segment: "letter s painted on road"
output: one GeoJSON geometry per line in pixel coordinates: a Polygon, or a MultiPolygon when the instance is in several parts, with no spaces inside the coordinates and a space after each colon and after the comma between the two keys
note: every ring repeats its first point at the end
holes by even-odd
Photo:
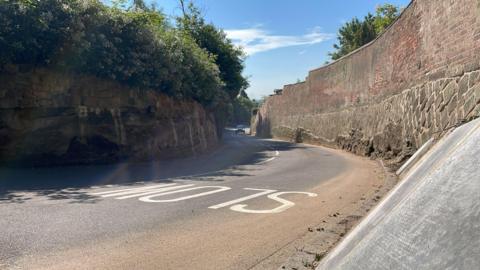
{"type": "Polygon", "coordinates": [[[317,195],[318,194],[307,192],[276,192],[278,193],[274,193],[267,196],[268,198],[276,201],[282,203],[282,205],[272,209],[266,210],[258,210],[246,209],[247,205],[245,204],[237,204],[230,207],[231,210],[239,212],[248,213],[262,214],[279,213],[284,211],[294,206],[296,204],[295,203],[279,197],[280,196],[286,194],[304,194],[310,197],[316,197],[317,195]]]}

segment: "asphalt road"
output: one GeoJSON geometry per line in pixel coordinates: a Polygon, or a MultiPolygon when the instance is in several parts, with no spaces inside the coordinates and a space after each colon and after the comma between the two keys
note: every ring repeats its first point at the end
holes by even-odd
{"type": "MultiPolygon", "coordinates": [[[[0,169],[0,269],[162,269],[247,269],[253,267],[274,252],[300,236],[310,223],[319,222],[313,213],[327,200],[333,206],[343,206],[328,196],[342,194],[350,182],[341,181],[349,174],[351,179],[365,163],[355,162],[338,152],[322,148],[227,134],[222,145],[211,153],[187,159],[147,163],[127,163],[115,165],[29,169],[0,169]]],[[[357,178],[358,193],[348,191],[361,197],[363,180],[366,188],[370,183],[368,173],[357,178]]]]}

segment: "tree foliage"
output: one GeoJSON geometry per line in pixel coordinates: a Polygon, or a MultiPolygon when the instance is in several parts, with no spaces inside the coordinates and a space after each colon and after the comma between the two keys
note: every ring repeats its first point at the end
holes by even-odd
{"type": "Polygon", "coordinates": [[[113,1],[113,6],[106,6],[98,0],[0,0],[0,70],[9,65],[21,65],[34,68],[40,66],[78,72],[114,80],[135,87],[155,90],[179,99],[194,99],[209,108],[225,112],[233,97],[232,92],[245,87],[247,83],[241,72],[243,68],[243,52],[231,44],[222,31],[210,24],[206,24],[194,8],[190,9],[192,16],[179,27],[170,26],[165,15],[153,7],[149,7],[141,0],[136,0],[129,6],[129,1],[119,0],[113,1]]]}
{"type": "Polygon", "coordinates": [[[362,21],[357,18],[354,18],[350,21],[345,23],[339,30],[338,35],[338,44],[334,44],[335,51],[329,54],[332,60],[336,60],[348,54],[373,40],[377,37],[396,20],[400,12],[399,8],[390,4],[385,4],[377,7],[375,16],[369,13],[362,21]]]}
{"type": "MultiPolygon", "coordinates": [[[[185,0],[179,0],[180,5],[182,12],[182,17],[177,18],[177,28],[186,35],[191,36],[197,45],[208,53],[213,58],[216,65],[218,66],[220,79],[223,83],[222,92],[223,95],[218,96],[215,104],[216,108],[215,115],[216,121],[220,127],[225,125],[233,119],[241,119],[245,122],[246,115],[251,113],[245,110],[243,106],[246,103],[238,101],[237,97],[241,92],[248,87],[248,81],[242,74],[244,67],[244,59],[245,55],[241,49],[233,44],[222,30],[217,28],[212,24],[206,22],[198,8],[195,7],[192,2],[187,4],[185,0]]],[[[216,131],[220,134],[223,131],[220,129],[216,131]]]]}
{"type": "Polygon", "coordinates": [[[239,95],[234,99],[233,104],[233,111],[231,121],[230,119],[231,124],[246,124],[248,125],[250,123],[252,111],[256,106],[255,102],[249,99],[248,96],[243,95],[239,95]]]}
{"type": "Polygon", "coordinates": [[[25,0],[21,1],[3,0],[0,3],[0,66],[7,63],[30,64],[34,63],[40,65],[48,64],[54,61],[56,56],[62,51],[64,46],[73,35],[75,30],[71,28],[77,23],[79,6],[77,1],[47,1],[25,0]]]}
{"type": "Polygon", "coordinates": [[[182,0],[180,2],[183,14],[177,21],[178,27],[194,38],[198,46],[203,48],[215,57],[215,62],[218,66],[220,71],[220,76],[225,85],[225,90],[229,95],[233,100],[240,92],[248,87],[248,82],[242,74],[244,67],[244,54],[242,50],[234,45],[227,37],[223,30],[217,28],[213,25],[206,22],[198,9],[191,2],[186,8],[184,1],[182,0]]]}
{"type": "Polygon", "coordinates": [[[376,8],[376,14],[374,24],[377,35],[381,33],[393,23],[398,17],[401,10],[398,7],[391,4],[383,4],[385,5],[381,5],[376,8]]]}

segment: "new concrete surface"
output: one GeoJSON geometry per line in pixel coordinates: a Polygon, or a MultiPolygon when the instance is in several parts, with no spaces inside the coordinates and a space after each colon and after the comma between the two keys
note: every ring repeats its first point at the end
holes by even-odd
{"type": "Polygon", "coordinates": [[[322,261],[316,270],[329,269],[469,269],[479,269],[480,261],[480,118],[458,128],[438,142],[405,176],[401,183],[361,223],[322,261]]]}

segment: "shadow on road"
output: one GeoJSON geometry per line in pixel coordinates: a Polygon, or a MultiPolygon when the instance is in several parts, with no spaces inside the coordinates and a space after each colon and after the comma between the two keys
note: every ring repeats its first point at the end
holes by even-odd
{"type": "Polygon", "coordinates": [[[194,181],[216,181],[221,182],[226,177],[244,177],[252,175],[254,171],[262,169],[262,162],[269,158],[274,150],[284,152],[303,147],[286,142],[273,141],[244,136],[237,136],[227,133],[220,148],[210,153],[189,158],[163,161],[155,161],[140,163],[131,163],[127,162],[111,165],[75,166],[48,168],[0,168],[0,203],[24,203],[38,196],[45,197],[51,200],[66,200],[70,203],[95,203],[100,199],[96,196],[89,195],[85,189],[93,186],[114,185],[127,186],[142,183],[167,183],[179,179],[194,181]]]}

